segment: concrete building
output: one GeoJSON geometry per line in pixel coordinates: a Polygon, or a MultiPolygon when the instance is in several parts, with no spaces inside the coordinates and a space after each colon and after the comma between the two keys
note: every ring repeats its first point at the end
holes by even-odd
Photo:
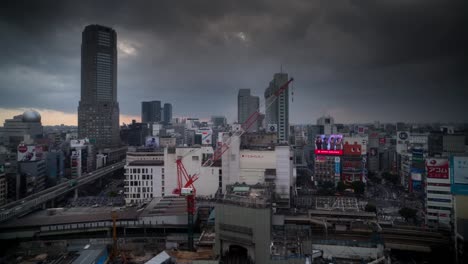
{"type": "Polygon", "coordinates": [[[334,118],[330,116],[322,116],[324,117],[320,117],[317,121],[317,125],[322,126],[323,126],[323,134],[328,135],[335,134],[337,133],[337,129],[334,122],[334,118]]]}
{"type": "Polygon", "coordinates": [[[76,140],[70,140],[70,148],[71,154],[70,158],[71,176],[73,178],[81,177],[85,173],[92,172],[95,168],[95,162],[96,160],[95,155],[95,151],[93,147],[88,139],[80,139],[76,140]]]}
{"type": "Polygon", "coordinates": [[[34,140],[43,136],[43,127],[41,123],[41,116],[37,111],[29,110],[20,115],[15,116],[11,119],[5,119],[3,128],[0,128],[0,139],[4,139],[3,140],[4,145],[9,147],[10,150],[15,151],[17,146],[23,141],[25,136],[26,136],[34,140]]]}
{"type": "Polygon", "coordinates": [[[212,116],[211,119],[212,127],[215,128],[222,128],[227,126],[227,120],[225,116],[212,116]]]}
{"type": "Polygon", "coordinates": [[[281,86],[288,82],[288,73],[276,73],[273,79],[270,83],[264,94],[265,98],[265,107],[270,107],[265,110],[265,121],[267,128],[272,125],[277,127],[278,141],[281,143],[288,142],[289,138],[289,89],[283,92],[277,97],[275,94],[281,86]]]}
{"type": "Polygon", "coordinates": [[[17,176],[16,189],[17,199],[23,198],[35,193],[39,192],[45,189],[46,185],[46,165],[45,160],[37,160],[33,161],[18,162],[18,166],[19,172],[17,176]]]}
{"type": "Polygon", "coordinates": [[[172,106],[173,105],[169,103],[165,103],[163,107],[163,118],[162,118],[165,125],[167,125],[171,123],[172,119],[173,111],[172,106]]]}
{"type": "Polygon", "coordinates": [[[135,160],[127,163],[125,166],[125,171],[124,192],[126,204],[139,204],[150,201],[153,197],[162,197],[166,195],[171,194],[172,190],[166,189],[164,167],[164,161],[158,160],[135,160]]]}
{"type": "Polygon", "coordinates": [[[130,146],[141,146],[145,144],[145,141],[146,137],[150,135],[150,131],[149,127],[147,123],[138,123],[134,120],[132,120],[132,123],[128,125],[122,127],[120,133],[120,137],[122,141],[124,144],[128,144],[130,146]]]}
{"type": "Polygon", "coordinates": [[[89,25],[84,30],[82,34],[81,57],[81,98],[78,109],[78,138],[89,138],[91,143],[95,145],[98,149],[105,147],[113,147],[118,146],[120,142],[119,135],[119,105],[117,101],[117,36],[115,31],[111,28],[98,25],[89,25]]]}
{"type": "Polygon", "coordinates": [[[155,123],[160,122],[162,121],[161,106],[161,101],[144,101],[146,102],[142,102],[141,119],[142,123],[155,123]]]}
{"type": "Polygon", "coordinates": [[[449,162],[447,158],[428,158],[425,160],[426,168],[426,210],[426,224],[432,227],[445,228],[450,229],[451,227],[453,207],[453,197],[451,193],[451,181],[449,173],[449,162]]]}
{"type": "Polygon", "coordinates": [[[0,164],[0,206],[6,204],[7,202],[7,193],[8,189],[7,184],[6,174],[4,170],[3,164],[0,164]]]}
{"type": "Polygon", "coordinates": [[[64,153],[60,150],[53,150],[46,153],[46,164],[47,186],[53,186],[60,182],[63,177],[64,177],[65,169],[64,161],[65,159],[64,153]]]}
{"type": "MultiPolygon", "coordinates": [[[[260,103],[259,102],[259,97],[257,96],[252,96],[251,94],[251,90],[249,89],[239,89],[238,96],[238,122],[240,123],[244,123],[252,113],[259,110],[260,103]]],[[[258,122],[254,124],[249,128],[249,131],[257,131],[259,127],[258,122]]]]}
{"type": "Polygon", "coordinates": [[[272,216],[270,194],[268,189],[263,187],[243,186],[227,186],[226,194],[222,199],[217,202],[215,209],[216,215],[215,228],[216,238],[214,251],[224,262],[229,263],[230,258],[236,258],[239,263],[270,263],[270,252],[272,216]]]}
{"type": "MultiPolygon", "coordinates": [[[[222,155],[222,189],[224,193],[226,186],[231,184],[238,183],[254,184],[271,182],[275,184],[275,192],[277,195],[277,205],[283,207],[290,207],[290,190],[295,181],[296,170],[292,158],[293,154],[289,145],[280,145],[247,149],[241,149],[239,139],[233,138],[231,141],[231,147],[222,155]]],[[[224,135],[224,140],[227,141],[228,135],[224,135]]]]}
{"type": "Polygon", "coordinates": [[[177,167],[176,160],[180,158],[189,175],[198,174],[199,178],[194,184],[197,196],[206,197],[212,197],[217,193],[221,186],[222,174],[219,164],[215,164],[210,167],[202,167],[202,165],[207,159],[213,155],[213,148],[209,146],[201,147],[181,147],[177,148],[171,147],[156,149],[152,151],[132,151],[127,153],[127,163],[125,167],[126,185],[125,190],[127,203],[140,203],[152,198],[172,195],[177,186],[177,167]]]}

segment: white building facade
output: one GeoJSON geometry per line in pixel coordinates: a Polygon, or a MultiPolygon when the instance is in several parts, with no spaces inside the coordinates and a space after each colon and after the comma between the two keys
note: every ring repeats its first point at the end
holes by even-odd
{"type": "Polygon", "coordinates": [[[449,162],[447,158],[428,158],[426,161],[427,184],[426,193],[426,223],[428,226],[435,227],[450,228],[452,219],[453,200],[453,196],[451,193],[451,186],[449,170],[449,162]]]}

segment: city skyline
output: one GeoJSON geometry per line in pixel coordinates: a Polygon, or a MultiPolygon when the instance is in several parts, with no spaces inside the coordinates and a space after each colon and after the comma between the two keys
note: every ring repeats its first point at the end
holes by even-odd
{"type": "Polygon", "coordinates": [[[280,68],[294,78],[294,100],[290,108],[291,123],[314,123],[323,114],[330,114],[340,123],[381,121],[392,122],[467,121],[463,99],[468,97],[463,56],[466,35],[462,34],[462,26],[466,19],[463,13],[465,5],[460,1],[438,3],[430,1],[406,3],[379,2],[339,5],[317,1],[310,2],[270,3],[253,2],[245,5],[234,2],[228,5],[214,3],[209,11],[191,4],[131,5],[116,2],[115,15],[100,15],[106,7],[106,3],[76,5],[72,2],[62,1],[58,3],[47,1],[39,3],[28,3],[30,10],[35,10],[25,18],[18,15],[26,7],[17,2],[6,3],[0,19],[0,30],[11,37],[0,44],[2,58],[0,79],[2,95],[0,102],[0,121],[31,108],[40,111],[44,120],[48,118],[43,112],[53,113],[56,124],[76,124],[76,106],[79,100],[81,31],[87,24],[100,24],[114,28],[119,34],[118,99],[121,111],[121,123],[134,119],[139,120],[141,102],[147,100],[170,101],[175,107],[174,116],[192,116],[207,118],[214,114],[227,116],[229,122],[235,121],[237,113],[236,96],[240,88],[250,88],[253,94],[262,94],[273,74],[279,72],[280,68]],[[50,14],[59,10],[56,17],[50,14]]]}

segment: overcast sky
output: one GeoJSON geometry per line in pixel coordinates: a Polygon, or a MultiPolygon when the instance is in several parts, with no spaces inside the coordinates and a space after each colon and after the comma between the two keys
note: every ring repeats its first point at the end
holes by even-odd
{"type": "Polygon", "coordinates": [[[418,0],[293,1],[251,0],[246,1],[196,0],[179,1],[3,1],[0,10],[0,122],[25,108],[39,109],[46,123],[76,124],[77,109],[80,93],[80,56],[81,32],[87,24],[100,24],[115,28],[118,39],[118,99],[123,122],[140,117],[141,100],[159,100],[173,104],[174,115],[206,118],[212,115],[226,115],[231,122],[237,118],[237,93],[239,88],[249,88],[263,100],[263,93],[274,73],[283,70],[295,78],[293,102],[290,107],[290,118],[292,123],[315,123],[317,118],[325,114],[334,115],[336,122],[399,121],[468,121],[468,69],[467,65],[468,11],[466,1],[418,0]]]}

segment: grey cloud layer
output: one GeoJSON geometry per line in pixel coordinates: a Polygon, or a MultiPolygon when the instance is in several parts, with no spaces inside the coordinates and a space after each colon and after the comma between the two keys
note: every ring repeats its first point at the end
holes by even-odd
{"type": "Polygon", "coordinates": [[[81,31],[86,24],[98,23],[115,27],[120,44],[118,82],[119,101],[122,113],[139,115],[140,100],[157,99],[173,103],[175,113],[186,115],[193,114],[204,117],[214,114],[224,114],[235,120],[237,88],[252,88],[256,94],[261,96],[273,73],[279,71],[280,65],[295,78],[295,98],[291,110],[291,119],[295,122],[312,121],[322,114],[333,113],[338,121],[399,120],[417,121],[444,120],[467,121],[464,99],[468,97],[466,73],[467,21],[467,5],[462,1],[260,1],[211,1],[7,1],[0,13],[0,31],[4,37],[0,43],[0,86],[1,92],[0,107],[39,107],[74,112],[79,100],[81,31]]]}

